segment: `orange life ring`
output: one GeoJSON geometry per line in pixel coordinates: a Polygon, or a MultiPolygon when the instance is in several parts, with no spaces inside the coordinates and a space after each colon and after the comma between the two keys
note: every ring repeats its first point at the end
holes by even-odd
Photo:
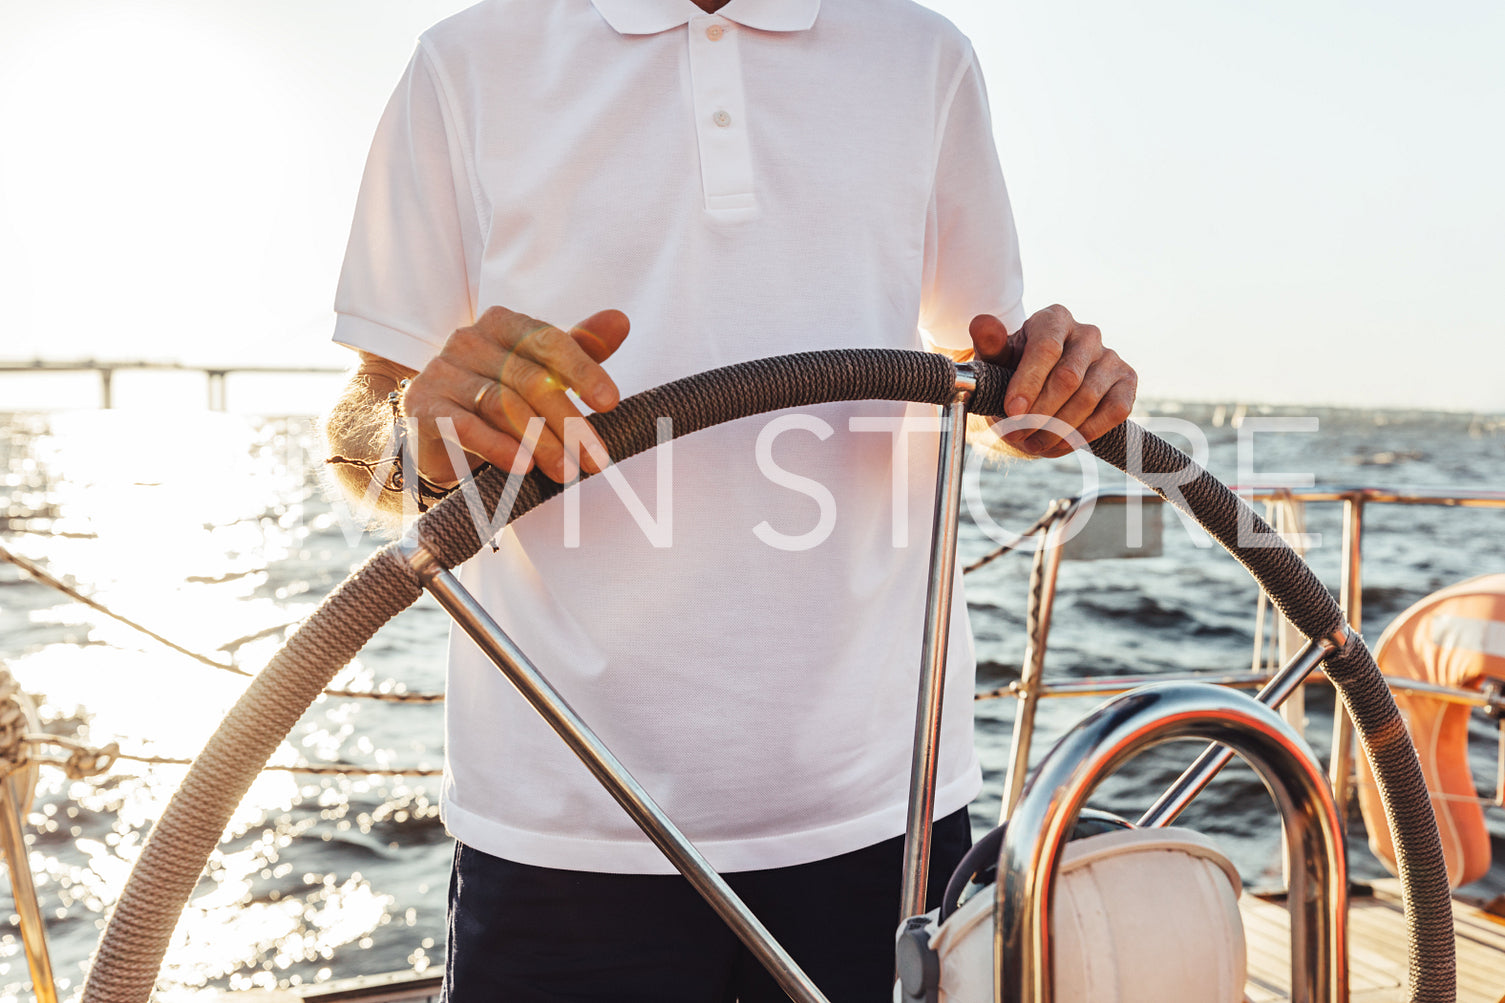
{"type": "MultiPolygon", "coordinates": [[[[1505,573],[1473,578],[1433,593],[1401,614],[1384,632],[1374,652],[1381,671],[1387,676],[1404,677],[1453,688],[1482,690],[1487,679],[1505,680],[1505,573]]],[[[1491,849],[1480,800],[1470,772],[1466,749],[1470,706],[1396,688],[1394,696],[1416,746],[1439,825],[1450,884],[1455,888],[1481,878],[1490,868],[1491,849]]],[[[1361,748],[1358,758],[1358,796],[1372,851],[1391,872],[1396,873],[1395,852],[1370,765],[1361,748]]]]}

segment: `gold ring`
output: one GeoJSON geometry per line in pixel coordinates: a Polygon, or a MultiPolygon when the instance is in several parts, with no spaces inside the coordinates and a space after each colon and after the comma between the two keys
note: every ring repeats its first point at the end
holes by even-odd
{"type": "Polygon", "coordinates": [[[483,411],[483,399],[487,392],[494,386],[500,387],[499,382],[493,381],[488,381],[477,391],[473,398],[473,409],[478,415],[483,411]]]}

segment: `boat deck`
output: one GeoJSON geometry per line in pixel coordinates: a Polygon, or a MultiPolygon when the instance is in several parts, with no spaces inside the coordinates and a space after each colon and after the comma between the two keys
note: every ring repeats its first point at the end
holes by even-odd
{"type": "MultiPolygon", "coordinates": [[[[1350,904],[1350,1003],[1404,1003],[1407,948],[1398,880],[1374,881],[1371,895],[1353,897],[1350,904]]],[[[1454,917],[1458,955],[1458,1003],[1505,1003],[1505,918],[1455,898],[1454,917]]],[[[1240,901],[1247,943],[1249,977],[1246,989],[1248,1003],[1278,1003],[1289,999],[1289,968],[1290,950],[1288,914],[1283,903],[1245,894],[1240,901]]],[[[280,992],[226,993],[221,998],[229,1003],[438,1003],[440,976],[396,973],[389,975],[360,977],[280,992]]]]}
{"type": "MultiPolygon", "coordinates": [[[[1350,899],[1350,1000],[1354,1003],[1404,1003],[1407,966],[1407,946],[1398,880],[1374,881],[1373,894],[1350,899]]],[[[1505,1003],[1505,918],[1454,898],[1453,908],[1458,960],[1458,1003],[1505,1003]]],[[[1247,944],[1249,977],[1246,990],[1250,1003],[1273,1003],[1289,999],[1289,971],[1290,945],[1288,915],[1284,904],[1245,894],[1240,900],[1247,944]]]]}

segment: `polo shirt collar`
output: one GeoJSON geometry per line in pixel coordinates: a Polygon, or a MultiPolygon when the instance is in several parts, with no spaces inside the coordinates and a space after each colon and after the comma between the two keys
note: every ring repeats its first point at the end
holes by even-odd
{"type": "MultiPolygon", "coordinates": [[[[653,34],[679,27],[696,17],[705,16],[705,12],[690,0],[592,0],[593,5],[606,22],[620,34],[629,35],[653,34]]],[[[820,0],[731,0],[716,15],[756,30],[788,32],[806,30],[813,26],[819,10],[820,0]]]]}

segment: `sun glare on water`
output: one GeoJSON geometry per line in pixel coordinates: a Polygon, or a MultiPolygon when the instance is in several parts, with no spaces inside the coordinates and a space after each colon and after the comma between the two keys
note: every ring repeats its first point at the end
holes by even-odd
{"type": "MultiPolygon", "coordinates": [[[[7,518],[6,548],[58,575],[107,608],[157,631],[188,650],[256,672],[345,568],[355,524],[344,524],[320,493],[308,421],[189,411],[66,411],[12,418],[0,441],[0,463],[13,503],[7,518]]],[[[217,981],[234,988],[266,988],[329,976],[339,951],[380,941],[393,968],[428,964],[421,940],[432,948],[439,926],[421,905],[429,888],[442,888],[442,855],[397,880],[371,872],[370,860],[384,860],[399,826],[421,845],[438,830],[435,808],[419,783],[264,772],[236,811],[204,885],[178,927],[162,978],[175,997],[217,981]]],[[[0,611],[8,666],[26,691],[38,695],[45,729],[99,746],[114,740],[129,754],[182,760],[197,754],[247,681],[169,650],[119,622],[35,585],[6,564],[0,564],[0,611]]],[[[184,767],[121,760],[99,779],[71,781],[44,767],[29,823],[34,835],[32,863],[47,918],[53,959],[65,999],[80,989],[82,966],[152,824],[183,779],[184,767]]],[[[387,767],[411,749],[435,766],[437,717],[421,708],[374,716],[350,702],[322,700],[272,758],[274,764],[341,761],[387,767]]],[[[0,1002],[24,996],[28,979],[18,937],[0,938],[0,1002]]],[[[377,672],[359,659],[337,677],[336,686],[369,690],[377,672]]],[[[426,628],[432,658],[442,633],[426,628]]]]}

